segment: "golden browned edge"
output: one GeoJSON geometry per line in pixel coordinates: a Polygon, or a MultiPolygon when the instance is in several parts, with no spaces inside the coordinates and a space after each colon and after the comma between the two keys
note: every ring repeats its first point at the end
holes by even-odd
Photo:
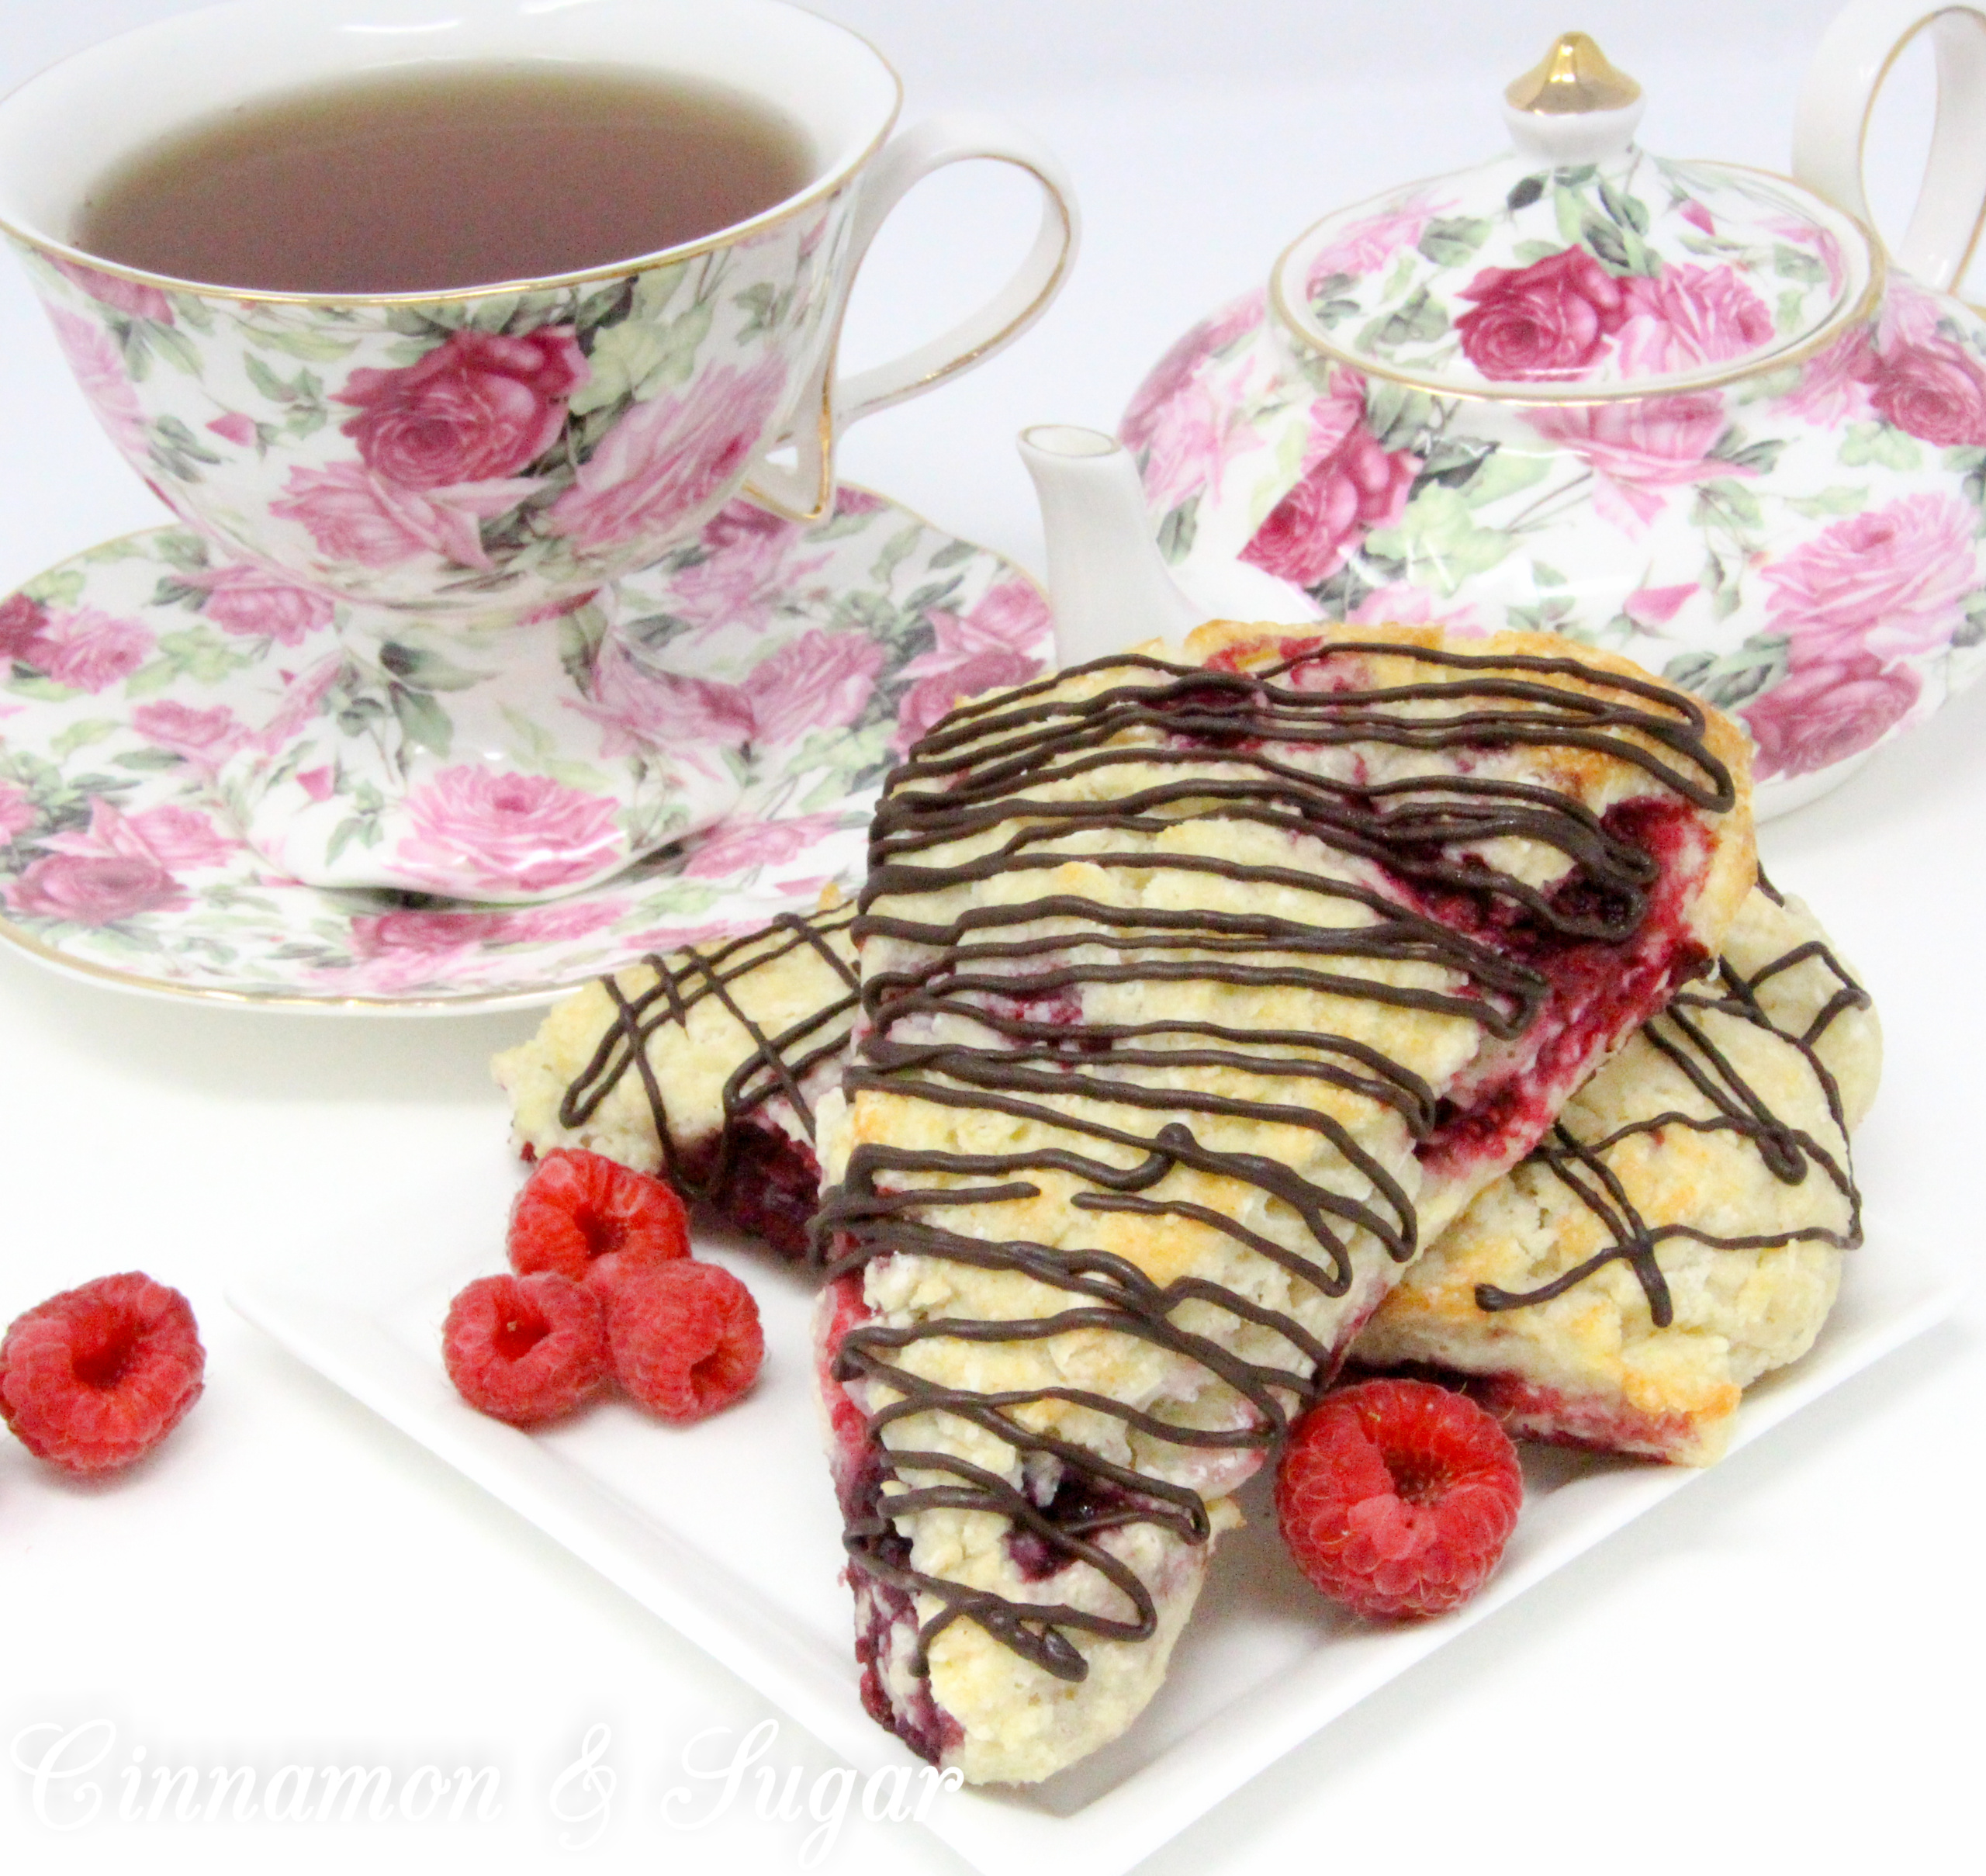
{"type": "MultiPolygon", "coordinates": [[[[1303,644],[1330,639],[1440,649],[1476,656],[1525,656],[1571,661],[1602,672],[1663,687],[1703,716],[1704,746],[1731,773],[1736,798],[1733,808],[1722,815],[1704,817],[1712,846],[1709,864],[1690,916],[1691,929],[1714,957],[1755,881],[1757,871],[1749,740],[1728,717],[1700,698],[1663,683],[1646,668],[1621,655],[1547,634],[1506,630],[1477,637],[1451,632],[1435,625],[1282,626],[1214,620],[1195,629],[1185,641],[1190,661],[1204,664],[1223,652],[1237,652],[1251,663],[1274,663],[1303,644]]],[[[1582,753],[1573,767],[1583,775],[1596,775],[1611,759],[1582,753]]]]}

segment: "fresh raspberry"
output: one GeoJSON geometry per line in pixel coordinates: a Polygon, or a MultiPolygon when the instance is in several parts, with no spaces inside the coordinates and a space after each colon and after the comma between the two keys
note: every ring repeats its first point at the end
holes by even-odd
{"type": "Polygon", "coordinates": [[[1431,1616],[1455,1608],[1477,1592],[1500,1558],[1522,1502],[1522,1478],[1514,1445],[1497,1421],[1465,1397],[1428,1382],[1381,1379],[1328,1393],[1296,1427],[1281,1459],[1275,1500],[1282,1534],[1296,1563],[1323,1593],[1365,1617],[1431,1616]]]}
{"type": "Polygon", "coordinates": [[[136,1272],[103,1277],[53,1297],[16,1318],[0,1343],[0,1415],[33,1453],[74,1473],[93,1473],[123,1467],[150,1451],[181,1421],[202,1392],[205,1353],[190,1305],[182,1293],[136,1272]]]}
{"type": "Polygon", "coordinates": [[[458,1294],[451,1306],[444,1328],[444,1362],[458,1391],[470,1404],[493,1417],[521,1426],[548,1421],[573,1408],[596,1391],[607,1379],[609,1353],[601,1300],[592,1289],[553,1271],[521,1276],[497,1275],[472,1281],[458,1294]]]}
{"type": "Polygon", "coordinates": [[[756,1303],[745,1284],[718,1266],[684,1260],[629,1270],[608,1296],[608,1331],[614,1372],[623,1386],[639,1403],[667,1421],[686,1424],[708,1417],[745,1393],[757,1376],[763,1359],[763,1338],[756,1303]]]}
{"type": "Polygon", "coordinates": [[[689,1228],[683,1202],[669,1185],[588,1151],[559,1148],[544,1154],[512,1206],[508,1237],[509,1261],[520,1275],[549,1270],[604,1289],[616,1282],[625,1267],[682,1259],[689,1255],[689,1228]]]}

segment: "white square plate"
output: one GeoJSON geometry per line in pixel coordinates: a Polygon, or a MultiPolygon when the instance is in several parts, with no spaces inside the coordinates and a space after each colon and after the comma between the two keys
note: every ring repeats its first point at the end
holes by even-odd
{"type": "MultiPolygon", "coordinates": [[[[260,1274],[237,1282],[229,1299],[240,1312],[306,1362],[565,1545],[778,1705],[859,1772],[912,1760],[860,1706],[834,1500],[818,1447],[807,1352],[811,1286],[801,1273],[719,1243],[697,1248],[746,1276],[761,1303],[770,1358],[759,1386],[741,1404],[692,1431],[666,1429],[618,1400],[594,1407],[554,1431],[528,1435],[477,1414],[455,1396],[439,1361],[439,1329],[450,1298],[469,1278],[500,1268],[500,1192],[491,1191],[487,1156],[434,1183],[431,1204],[399,1206],[372,1230],[349,1230],[279,1280],[260,1274]]],[[[1080,1860],[1090,1876],[1120,1876],[1252,1777],[1376,1688],[1700,1475],[1683,1469],[1545,1452],[1527,1462],[1527,1505],[1502,1565],[1487,1589],[1462,1611],[1424,1625],[1374,1629],[1334,1615],[1287,1562],[1268,1518],[1227,1539],[1162,1692],[1126,1738],[1044,1786],[1023,1791],[961,1791],[933,1809],[929,1827],[986,1876],[1029,1876],[1080,1860]]],[[[1752,1390],[1734,1442],[1741,1446],[1945,1315],[1957,1287],[1919,1252],[1882,1241],[1850,1257],[1841,1302],[1813,1352],[1752,1390]]]]}

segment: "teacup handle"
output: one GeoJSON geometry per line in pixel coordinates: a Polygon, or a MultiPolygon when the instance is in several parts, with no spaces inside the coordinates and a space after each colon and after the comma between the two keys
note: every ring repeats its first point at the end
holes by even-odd
{"type": "Polygon", "coordinates": [[[1795,120],[1793,171],[1795,179],[1874,229],[1864,186],[1863,157],[1871,109],[1896,58],[1920,31],[1929,31],[1936,61],[1937,102],[1931,150],[1918,199],[1895,259],[1916,280],[1940,291],[1954,288],[1970,259],[1986,216],[1986,7],[1928,0],[1852,0],[1824,35],[1804,82],[1795,120]]]}
{"type": "Polygon", "coordinates": [[[1067,276],[1078,244],[1080,221],[1073,189],[1058,159],[1040,142],[1019,128],[989,114],[961,112],[937,115],[901,133],[880,152],[860,182],[850,228],[849,257],[835,337],[802,398],[791,438],[798,458],[793,469],[761,459],[742,492],[797,519],[818,519],[832,498],[834,443],[840,433],[857,420],[922,392],[992,356],[1033,324],[1046,310],[1067,276]],[[884,221],[912,186],[940,168],[979,158],[1009,162],[1033,177],[1044,193],[1041,219],[1032,248],[1014,274],[982,307],[941,335],[894,359],[842,379],[836,372],[839,323],[863,258],[884,221]]]}

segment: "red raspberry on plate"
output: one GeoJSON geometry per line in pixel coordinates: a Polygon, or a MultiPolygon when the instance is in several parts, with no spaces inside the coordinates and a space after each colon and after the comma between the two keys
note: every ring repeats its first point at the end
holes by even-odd
{"type": "Polygon", "coordinates": [[[684,1258],[689,1255],[689,1232],[684,1204],[669,1185],[586,1150],[559,1148],[542,1156],[512,1206],[508,1236],[509,1262],[520,1275],[553,1270],[575,1280],[611,1285],[628,1265],[659,1263],[684,1258]]]}
{"type": "Polygon", "coordinates": [[[599,1389],[607,1376],[608,1351],[603,1306],[594,1291],[555,1272],[518,1276],[503,1275],[476,1279],[462,1289],[452,1302],[443,1329],[444,1359],[450,1377],[465,1400],[485,1414],[517,1425],[537,1424],[570,1410],[599,1389]]]}
{"type": "Polygon", "coordinates": [[[1522,1502],[1521,1474],[1514,1446],[1498,1422],[1466,1397],[1427,1382],[1380,1379],[1328,1393],[1297,1425],[1281,1459],[1275,1496],[1282,1535],[1297,1564],[1323,1593],[1366,1617],[1431,1616],[1458,1608],[1478,1591],[1500,1558],[1522,1502]]]}
{"type": "Polygon", "coordinates": [[[614,1370],[624,1388],[641,1404],[667,1421],[687,1424],[712,1414],[746,1392],[763,1362],[763,1338],[756,1303],[744,1283],[719,1266],[685,1260],[634,1269],[626,1273],[608,1297],[608,1330],[614,1370]]]}
{"type": "Polygon", "coordinates": [[[104,1277],[54,1296],[17,1317],[0,1343],[0,1414],[32,1452],[72,1473],[93,1473],[125,1466],[151,1450],[181,1421],[202,1392],[205,1355],[190,1304],[182,1293],[136,1272],[104,1277]]]}

